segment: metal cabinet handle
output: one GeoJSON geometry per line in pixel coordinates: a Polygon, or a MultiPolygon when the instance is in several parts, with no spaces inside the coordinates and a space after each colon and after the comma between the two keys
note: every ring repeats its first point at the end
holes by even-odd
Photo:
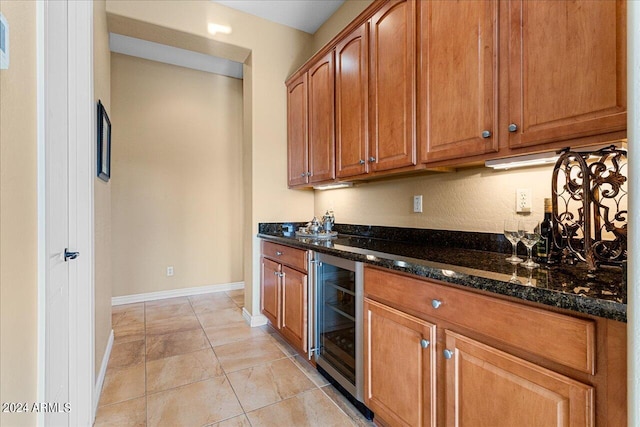
{"type": "Polygon", "coordinates": [[[365,164],[365,160],[364,159],[360,159],[359,162],[360,166],[361,165],[365,164]]]}
{"type": "Polygon", "coordinates": [[[430,341],[425,339],[421,339],[420,344],[423,349],[426,349],[430,345],[430,341]]]}
{"type": "Polygon", "coordinates": [[[452,358],[454,353],[451,351],[447,349],[443,350],[444,359],[450,359],[452,358]]]}
{"type": "Polygon", "coordinates": [[[284,253],[283,252],[279,251],[276,251],[276,256],[280,256],[284,253]]]}
{"type": "Polygon", "coordinates": [[[483,130],[481,134],[482,138],[486,139],[491,137],[492,133],[488,130],[483,130]]]}
{"type": "Polygon", "coordinates": [[[508,131],[512,133],[517,131],[518,130],[518,126],[516,124],[512,123],[508,125],[508,131]]]}
{"type": "Polygon", "coordinates": [[[442,301],[435,299],[433,299],[431,303],[431,304],[434,309],[438,309],[442,304],[442,301]]]}
{"type": "Polygon", "coordinates": [[[311,172],[307,172],[306,175],[307,176],[309,177],[312,176],[311,172]]]}
{"type": "Polygon", "coordinates": [[[305,178],[303,177],[306,177],[306,173],[302,173],[301,176],[301,177],[305,178]]]}
{"type": "Polygon", "coordinates": [[[376,161],[376,158],[372,156],[373,157],[369,157],[369,162],[373,163],[374,162],[376,161]]]}

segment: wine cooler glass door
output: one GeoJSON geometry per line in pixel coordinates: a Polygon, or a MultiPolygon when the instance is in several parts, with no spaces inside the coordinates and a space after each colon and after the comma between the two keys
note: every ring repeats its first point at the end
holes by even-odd
{"type": "Polygon", "coordinates": [[[323,261],[318,269],[317,283],[318,287],[318,338],[319,348],[318,363],[350,392],[356,396],[356,378],[358,370],[358,353],[357,349],[359,324],[356,320],[360,310],[357,309],[358,298],[356,270],[352,265],[343,267],[323,261]]]}

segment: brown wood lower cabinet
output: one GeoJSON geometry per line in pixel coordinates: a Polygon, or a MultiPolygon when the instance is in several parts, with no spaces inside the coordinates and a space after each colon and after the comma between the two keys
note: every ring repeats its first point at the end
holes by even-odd
{"type": "Polygon", "coordinates": [[[307,304],[308,300],[307,251],[269,242],[262,242],[261,297],[261,311],[273,326],[294,348],[303,353],[307,353],[307,304]]]}
{"type": "Polygon", "coordinates": [[[307,349],[307,275],[296,270],[283,266],[282,288],[282,292],[281,296],[282,304],[281,333],[297,348],[306,353],[307,349]]]}
{"type": "Polygon", "coordinates": [[[403,426],[422,426],[435,425],[435,353],[436,331],[434,325],[386,306],[365,298],[364,302],[365,328],[364,337],[365,385],[365,404],[379,417],[394,425],[403,426]]]}
{"type": "Polygon", "coordinates": [[[449,331],[445,331],[447,357],[451,358],[445,361],[446,370],[446,426],[517,426],[522,427],[565,426],[594,426],[594,388],[589,386],[466,337],[449,331]]]}
{"type": "Polygon", "coordinates": [[[489,426],[493,427],[532,426],[626,426],[626,397],[624,385],[626,381],[626,327],[624,323],[598,318],[579,317],[462,289],[428,280],[375,267],[366,267],[364,276],[365,403],[373,410],[378,424],[392,426],[489,426]]]}

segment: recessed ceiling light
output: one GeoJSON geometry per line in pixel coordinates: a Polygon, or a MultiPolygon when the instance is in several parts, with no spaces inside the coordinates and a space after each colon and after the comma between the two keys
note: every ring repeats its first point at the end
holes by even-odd
{"type": "Polygon", "coordinates": [[[232,31],[231,27],[219,24],[209,23],[208,26],[208,32],[212,35],[214,35],[218,33],[226,34],[230,34],[232,31]]]}

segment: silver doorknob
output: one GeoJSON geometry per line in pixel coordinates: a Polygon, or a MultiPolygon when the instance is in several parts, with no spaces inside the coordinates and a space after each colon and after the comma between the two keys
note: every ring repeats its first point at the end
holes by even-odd
{"type": "Polygon", "coordinates": [[[508,131],[512,133],[517,131],[518,130],[518,126],[516,124],[512,123],[508,125],[508,131]]]}
{"type": "Polygon", "coordinates": [[[443,350],[444,359],[451,359],[453,356],[453,352],[447,349],[443,350]]]}
{"type": "Polygon", "coordinates": [[[373,157],[369,157],[369,162],[373,163],[374,162],[376,161],[376,158],[372,156],[373,157]]]}
{"type": "Polygon", "coordinates": [[[483,130],[481,134],[482,138],[484,138],[486,139],[491,137],[492,133],[488,130],[483,130]]]}
{"type": "Polygon", "coordinates": [[[360,166],[361,165],[365,164],[365,160],[364,159],[360,159],[359,162],[360,166]]]}
{"type": "Polygon", "coordinates": [[[64,255],[64,261],[73,260],[77,258],[80,254],[79,252],[69,251],[68,248],[65,248],[64,255]]]}
{"type": "Polygon", "coordinates": [[[306,177],[306,173],[302,173],[301,176],[302,177],[306,177]]]}
{"type": "Polygon", "coordinates": [[[431,303],[431,304],[434,309],[438,309],[442,304],[442,301],[435,299],[433,299],[431,303]]]}
{"type": "Polygon", "coordinates": [[[307,172],[306,175],[307,176],[309,177],[313,175],[312,174],[311,172],[307,172]]]}
{"type": "Polygon", "coordinates": [[[429,340],[423,339],[421,339],[420,344],[423,349],[426,349],[430,344],[429,340]]]}

